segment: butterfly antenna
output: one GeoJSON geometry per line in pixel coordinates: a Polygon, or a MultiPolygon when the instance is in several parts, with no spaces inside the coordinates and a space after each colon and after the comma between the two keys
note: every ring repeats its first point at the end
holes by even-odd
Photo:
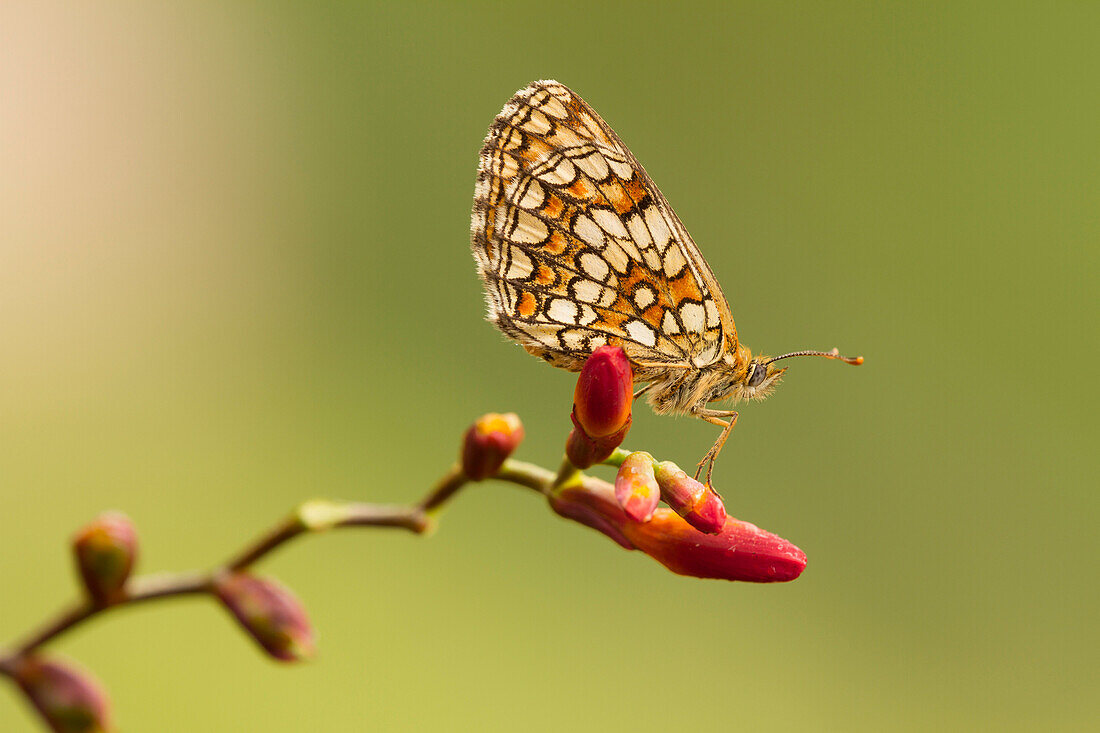
{"type": "Polygon", "coordinates": [[[861,365],[864,360],[862,356],[854,357],[847,357],[840,355],[838,349],[835,348],[827,352],[811,350],[807,350],[788,353],[768,360],[764,365],[783,359],[801,356],[819,356],[832,359],[840,360],[852,365],[861,365]]]}

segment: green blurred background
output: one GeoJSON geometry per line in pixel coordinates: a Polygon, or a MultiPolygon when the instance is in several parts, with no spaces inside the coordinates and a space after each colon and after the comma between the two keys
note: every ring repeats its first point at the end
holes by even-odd
{"type": "MultiPolygon", "coordinates": [[[[467,238],[477,152],[489,122],[513,92],[535,78],[557,78],[578,91],[618,130],[671,200],[721,280],[745,342],[761,353],[836,346],[868,358],[860,370],[822,361],[795,362],[772,400],[747,407],[715,475],[732,513],[796,541],[810,556],[805,575],[787,586],[751,586],[683,578],[553,514],[531,494],[490,483],[461,494],[431,539],[378,531],[338,533],[293,544],[263,564],[305,600],[321,637],[317,661],[290,668],[268,663],[213,604],[195,599],[131,609],[87,625],[52,647],[93,670],[110,690],[123,731],[484,730],[1080,730],[1097,723],[1097,281],[1100,246],[1100,6],[1088,3],[604,4],[559,2],[389,5],[140,3],[6,6],[0,13],[0,627],[0,644],[20,635],[75,594],[66,538],[103,508],[126,510],[140,530],[145,571],[210,566],[307,497],[415,501],[454,458],[461,432],[481,411],[518,411],[528,427],[522,458],[556,465],[567,429],[573,377],[531,358],[488,326],[467,238]]],[[[714,427],[638,411],[628,445],[690,465],[714,439],[714,427]]],[[[0,730],[35,730],[23,701],[0,685],[0,730]]]]}

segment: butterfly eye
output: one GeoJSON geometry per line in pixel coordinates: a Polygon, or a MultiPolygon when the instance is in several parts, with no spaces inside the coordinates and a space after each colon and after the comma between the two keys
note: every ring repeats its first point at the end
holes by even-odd
{"type": "Polygon", "coordinates": [[[767,371],[766,365],[760,364],[754,362],[750,371],[747,383],[748,387],[756,387],[764,381],[767,371]]]}

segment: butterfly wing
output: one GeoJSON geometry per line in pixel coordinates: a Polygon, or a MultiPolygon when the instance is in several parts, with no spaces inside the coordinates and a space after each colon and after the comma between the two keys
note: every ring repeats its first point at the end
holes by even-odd
{"type": "Polygon", "coordinates": [[[592,350],[607,343],[621,345],[634,362],[698,368],[716,361],[728,350],[736,351],[737,336],[727,303],[707,263],[662,194],[613,130],[579,96],[555,81],[537,81],[515,94],[492,123],[480,156],[472,221],[472,247],[486,291],[490,319],[506,334],[557,366],[578,370],[592,350]]]}

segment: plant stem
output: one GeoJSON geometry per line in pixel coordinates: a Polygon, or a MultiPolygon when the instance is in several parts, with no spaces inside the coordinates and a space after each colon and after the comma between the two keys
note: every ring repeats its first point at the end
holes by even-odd
{"type": "MultiPolygon", "coordinates": [[[[301,535],[342,527],[394,527],[408,530],[416,534],[426,534],[433,526],[433,517],[469,481],[457,465],[450,469],[421,501],[413,505],[390,505],[318,500],[304,503],[296,511],[246,546],[222,565],[207,572],[188,572],[138,576],[128,582],[125,595],[117,602],[107,605],[97,605],[87,598],[60,612],[36,631],[0,655],[0,674],[12,675],[20,660],[84,622],[113,609],[157,599],[209,593],[215,579],[224,574],[244,571],[281,546],[301,535]]],[[[494,478],[529,488],[544,494],[548,493],[555,479],[555,473],[536,465],[508,459],[494,478]]]]}

